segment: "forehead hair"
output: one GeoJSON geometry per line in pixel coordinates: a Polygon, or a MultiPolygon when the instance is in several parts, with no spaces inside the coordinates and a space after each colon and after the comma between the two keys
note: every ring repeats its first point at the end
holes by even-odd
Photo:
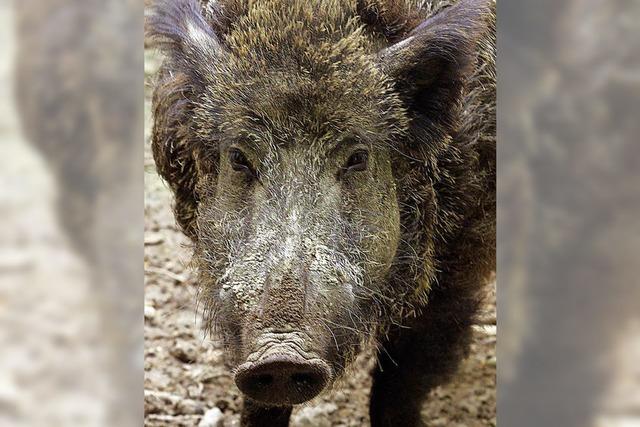
{"type": "Polygon", "coordinates": [[[207,65],[206,86],[197,106],[195,116],[201,131],[207,133],[214,132],[224,138],[240,138],[268,131],[274,138],[315,140],[342,134],[353,134],[363,139],[388,140],[405,126],[405,114],[388,78],[377,68],[375,61],[375,41],[364,29],[351,2],[336,0],[304,1],[297,0],[265,0],[248,2],[244,15],[235,21],[223,38],[225,48],[217,60],[207,65]]]}

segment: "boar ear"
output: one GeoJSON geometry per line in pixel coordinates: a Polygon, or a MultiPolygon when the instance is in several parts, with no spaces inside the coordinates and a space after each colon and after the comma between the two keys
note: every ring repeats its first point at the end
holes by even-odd
{"type": "Polygon", "coordinates": [[[184,72],[196,72],[204,65],[214,60],[222,50],[219,41],[210,24],[203,15],[202,8],[198,0],[153,0],[152,6],[147,9],[145,20],[145,36],[155,46],[161,49],[173,62],[173,66],[179,68],[184,72]]]}
{"type": "Polygon", "coordinates": [[[206,83],[207,66],[220,59],[221,46],[210,24],[204,17],[198,0],[153,0],[153,5],[146,10],[145,25],[145,35],[152,45],[161,49],[167,57],[158,73],[153,96],[153,115],[154,121],[151,142],[154,158],[158,172],[169,184],[175,196],[175,218],[185,233],[195,240],[197,205],[196,185],[197,181],[196,153],[199,145],[190,128],[194,100],[199,96],[206,83]]]}
{"type": "Polygon", "coordinates": [[[397,88],[406,101],[410,110],[424,115],[446,127],[453,127],[454,108],[460,100],[465,81],[472,72],[476,56],[476,42],[486,28],[491,9],[489,5],[492,0],[461,0],[454,5],[445,9],[422,22],[402,40],[380,51],[378,55],[378,63],[384,72],[392,78],[397,88]]]}

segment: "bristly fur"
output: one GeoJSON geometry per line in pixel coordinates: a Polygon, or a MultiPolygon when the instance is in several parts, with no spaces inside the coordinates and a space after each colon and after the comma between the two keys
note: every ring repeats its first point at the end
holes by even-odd
{"type": "MultiPolygon", "coordinates": [[[[427,379],[415,380],[405,371],[398,373],[418,397],[451,373],[468,347],[470,329],[482,299],[483,286],[495,268],[495,3],[491,0],[430,1],[406,0],[225,0],[214,1],[162,0],[152,9],[147,22],[149,35],[168,56],[159,74],[153,101],[154,126],[151,144],[158,171],[174,191],[176,220],[187,235],[199,244],[198,207],[200,194],[214,194],[220,168],[219,149],[222,142],[268,133],[276,145],[278,136],[295,140],[301,128],[322,136],[360,129],[362,139],[373,136],[391,152],[401,233],[399,246],[385,282],[376,291],[377,337],[395,360],[387,360],[381,351],[380,362],[387,372],[376,373],[373,402],[383,394],[397,396],[397,408],[404,408],[404,394],[388,377],[397,370],[396,361],[434,371],[427,379]],[[411,334],[397,325],[411,326],[411,334]]],[[[202,292],[205,310],[214,310],[216,296],[211,288],[202,292]]],[[[209,258],[198,266],[210,269],[214,262],[209,258]]],[[[213,322],[216,314],[209,312],[207,322],[213,322]]]]}

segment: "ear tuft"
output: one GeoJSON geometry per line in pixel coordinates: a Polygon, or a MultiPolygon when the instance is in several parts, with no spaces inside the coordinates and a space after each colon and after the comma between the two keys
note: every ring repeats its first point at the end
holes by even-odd
{"type": "Polygon", "coordinates": [[[162,50],[177,63],[184,62],[195,64],[212,59],[220,48],[219,42],[211,27],[203,16],[201,7],[198,0],[155,0],[149,9],[145,21],[145,34],[151,42],[162,50]]]}
{"type": "Polygon", "coordinates": [[[416,27],[402,40],[379,52],[378,62],[385,73],[393,79],[398,89],[408,102],[410,109],[427,115],[448,127],[452,126],[451,111],[461,97],[465,82],[473,70],[476,59],[477,41],[487,29],[492,11],[491,5],[494,0],[461,0],[454,5],[443,10],[422,22],[416,27]]]}

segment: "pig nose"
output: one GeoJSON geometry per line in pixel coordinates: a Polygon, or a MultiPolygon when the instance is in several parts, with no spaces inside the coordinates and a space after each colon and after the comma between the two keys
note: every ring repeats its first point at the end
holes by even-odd
{"type": "Polygon", "coordinates": [[[326,363],[318,359],[306,360],[298,356],[283,354],[281,355],[272,355],[262,361],[245,363],[238,368],[235,377],[235,381],[239,389],[250,398],[263,403],[273,405],[291,405],[305,402],[317,396],[326,386],[330,378],[330,369],[326,363]]]}

